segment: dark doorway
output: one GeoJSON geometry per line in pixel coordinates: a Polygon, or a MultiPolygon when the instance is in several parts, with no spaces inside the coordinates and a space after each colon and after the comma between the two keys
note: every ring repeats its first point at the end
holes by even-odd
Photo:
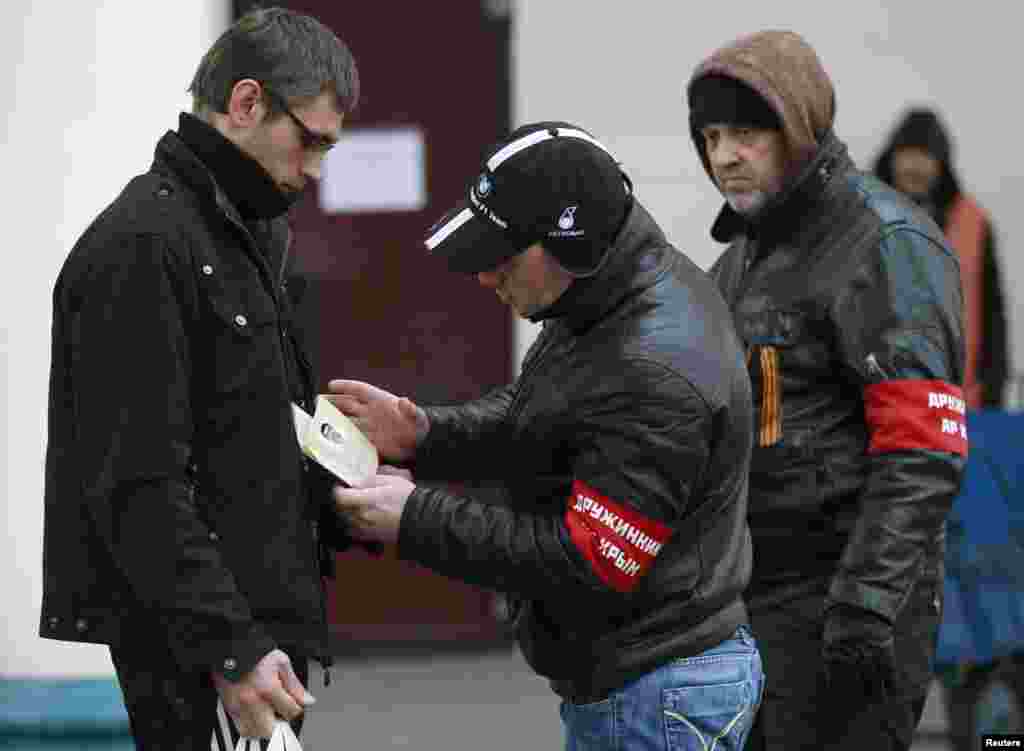
{"type": "MultiPolygon", "coordinates": [[[[333,29],[350,46],[359,68],[362,92],[360,107],[345,125],[350,132],[412,126],[421,130],[425,147],[426,205],[422,210],[325,214],[312,194],[293,213],[295,268],[307,290],[301,313],[310,332],[322,390],[330,378],[361,379],[429,405],[469,399],[512,379],[512,319],[507,309],[470,277],[450,274],[421,245],[426,229],[462,195],[486,148],[509,130],[509,57],[510,21],[506,2],[467,0],[426,3],[386,0],[374,3],[340,3],[327,0],[275,2],[312,15],[333,29]]],[[[492,613],[492,595],[399,560],[388,549],[380,560],[359,552],[341,554],[329,601],[330,618],[340,643],[459,643],[493,641],[500,638],[492,613]]],[[[235,14],[255,5],[235,0],[235,14]]]]}

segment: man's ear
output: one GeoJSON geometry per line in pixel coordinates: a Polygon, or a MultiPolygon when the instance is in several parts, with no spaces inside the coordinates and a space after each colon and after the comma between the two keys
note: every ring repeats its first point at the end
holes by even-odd
{"type": "Polygon", "coordinates": [[[262,86],[259,82],[252,79],[242,79],[235,83],[230,94],[227,107],[227,115],[233,126],[237,128],[246,129],[259,123],[265,116],[267,112],[266,102],[262,86]]]}

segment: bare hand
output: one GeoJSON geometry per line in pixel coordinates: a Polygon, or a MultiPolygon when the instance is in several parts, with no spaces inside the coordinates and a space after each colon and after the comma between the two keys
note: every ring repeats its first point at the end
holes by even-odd
{"type": "Polygon", "coordinates": [[[375,447],[383,458],[397,462],[406,461],[412,459],[419,444],[429,429],[429,420],[424,412],[411,401],[364,382],[339,379],[329,381],[327,398],[341,411],[355,422],[375,447]]]}
{"type": "Polygon", "coordinates": [[[290,721],[301,715],[305,707],[317,701],[305,688],[295,673],[289,658],[283,651],[276,649],[266,655],[237,683],[228,681],[218,673],[213,673],[213,679],[226,711],[233,719],[241,735],[245,737],[271,738],[278,716],[290,721]]]}
{"type": "Polygon", "coordinates": [[[351,534],[358,540],[392,543],[397,542],[402,513],[409,496],[415,487],[408,472],[384,465],[380,468],[377,474],[367,486],[357,488],[335,487],[334,494],[336,508],[349,522],[351,534]]]}

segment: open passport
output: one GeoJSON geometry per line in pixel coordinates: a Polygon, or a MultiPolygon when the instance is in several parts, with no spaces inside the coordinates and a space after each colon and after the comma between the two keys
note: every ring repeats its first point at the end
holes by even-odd
{"type": "Polygon", "coordinates": [[[378,452],[353,421],[336,408],[325,396],[321,395],[316,398],[315,413],[311,416],[296,404],[292,403],[297,438],[303,453],[326,469],[349,487],[360,487],[366,485],[376,474],[379,462],[378,452]]]}

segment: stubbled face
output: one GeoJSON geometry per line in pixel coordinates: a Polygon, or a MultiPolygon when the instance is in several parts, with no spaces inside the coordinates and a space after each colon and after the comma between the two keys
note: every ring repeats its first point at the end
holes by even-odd
{"type": "Polygon", "coordinates": [[[782,132],[778,130],[718,123],[708,125],[701,130],[705,151],[715,182],[734,211],[748,217],[757,214],[771,198],[782,190],[786,174],[787,152],[782,132]]]}
{"type": "Polygon", "coordinates": [[[536,243],[492,270],[478,273],[477,278],[482,286],[493,289],[501,301],[510,306],[523,318],[528,318],[553,304],[569,288],[573,278],[543,247],[541,243],[536,243]]]}
{"type": "Polygon", "coordinates": [[[896,149],[892,155],[891,165],[893,182],[895,188],[915,198],[924,198],[929,194],[941,174],[942,166],[939,160],[926,150],[918,147],[911,147],[907,146],[896,149]]]}
{"type": "Polygon", "coordinates": [[[234,140],[240,149],[261,164],[286,196],[297,197],[309,180],[319,180],[322,164],[327,153],[340,137],[344,115],[335,108],[336,99],[332,92],[325,91],[313,99],[290,108],[295,119],[286,112],[271,117],[267,109],[266,94],[258,91],[255,106],[263,108],[263,114],[243,128],[234,130],[234,140]],[[307,132],[295,120],[301,121],[307,132]]]}

